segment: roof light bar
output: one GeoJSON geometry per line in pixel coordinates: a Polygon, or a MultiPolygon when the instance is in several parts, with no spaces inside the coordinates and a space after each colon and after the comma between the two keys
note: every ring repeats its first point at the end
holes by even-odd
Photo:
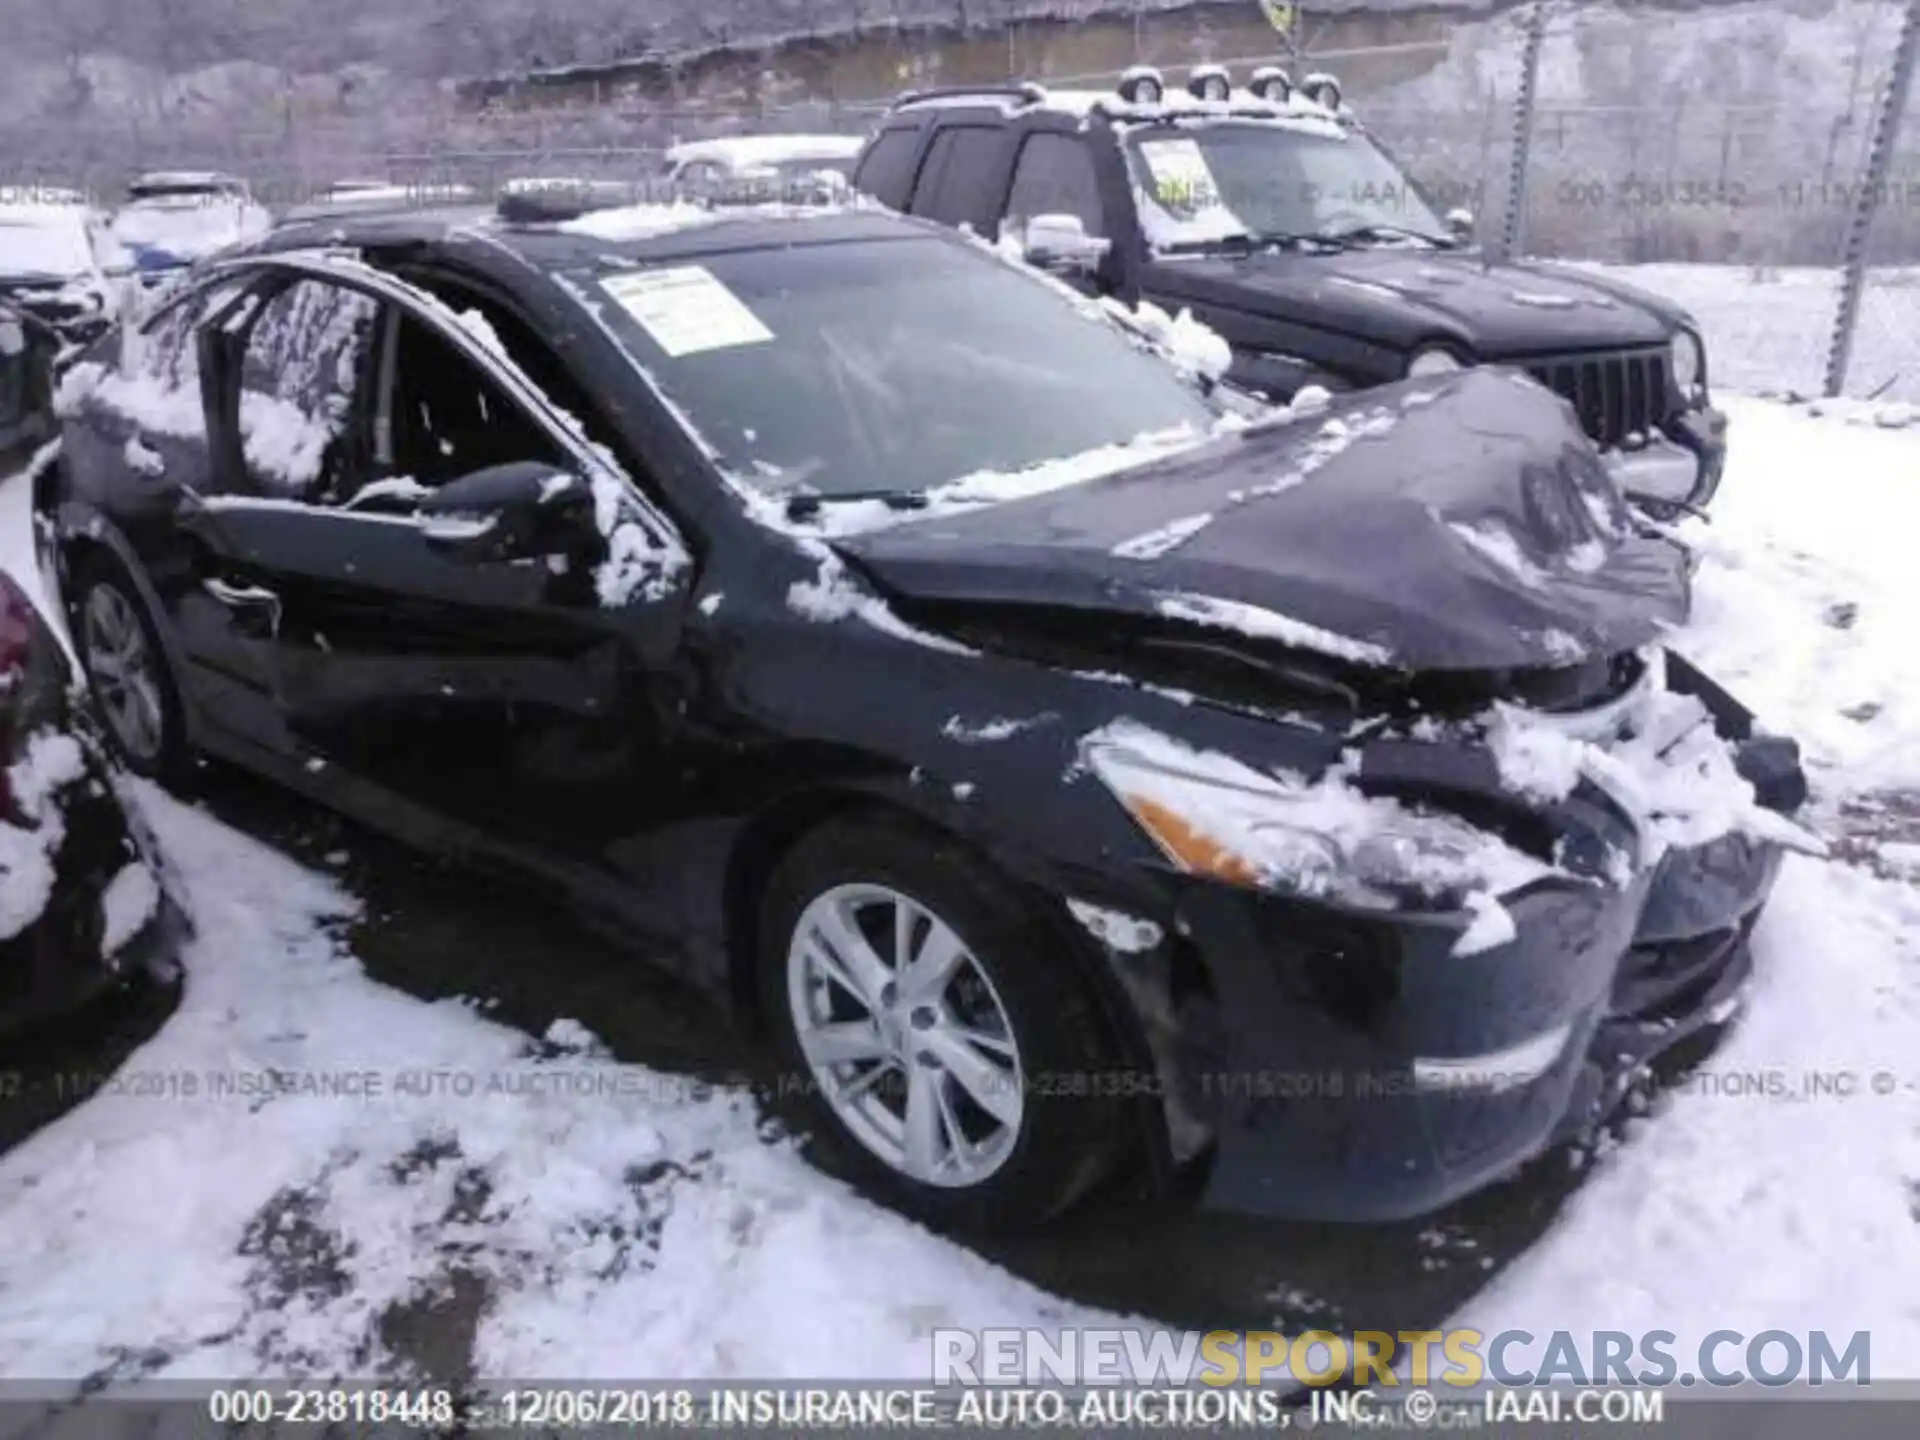
{"type": "Polygon", "coordinates": [[[1224,66],[1210,64],[1195,67],[1191,72],[1188,83],[1188,92],[1196,99],[1213,102],[1227,102],[1231,97],[1232,85],[1230,73],[1224,66]]]}
{"type": "Polygon", "coordinates": [[[1276,66],[1265,66],[1255,71],[1251,77],[1247,88],[1257,99],[1275,103],[1284,103],[1295,90],[1291,78],[1283,68],[1276,66]]]}
{"type": "Polygon", "coordinates": [[[1165,81],[1160,71],[1153,66],[1136,65],[1123,72],[1117,92],[1127,104],[1151,105],[1160,103],[1165,97],[1165,81]]]}
{"type": "Polygon", "coordinates": [[[1336,77],[1326,72],[1316,72],[1304,77],[1298,88],[1307,98],[1335,113],[1341,109],[1343,101],[1342,87],[1336,77]]]}

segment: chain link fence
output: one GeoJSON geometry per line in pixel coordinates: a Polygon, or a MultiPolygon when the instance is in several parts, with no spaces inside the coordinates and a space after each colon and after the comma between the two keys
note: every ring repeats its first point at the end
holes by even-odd
{"type": "Polygon", "coordinates": [[[1527,256],[1599,266],[1686,305],[1707,329],[1717,384],[1748,391],[1920,401],[1920,125],[1913,86],[1890,115],[1903,68],[1912,69],[1914,0],[1851,4],[1811,17],[1742,6],[1725,12],[1632,11],[1554,4],[1525,8],[1491,22],[1470,46],[1459,41],[1424,96],[1360,104],[1361,117],[1422,183],[1442,196],[1474,194],[1483,239],[1527,256]],[[1529,29],[1539,23],[1539,47],[1530,104],[1525,63],[1529,29]]]}

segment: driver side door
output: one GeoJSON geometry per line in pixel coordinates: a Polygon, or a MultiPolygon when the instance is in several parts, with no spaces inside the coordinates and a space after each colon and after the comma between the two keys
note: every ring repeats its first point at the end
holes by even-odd
{"type": "MultiPolygon", "coordinates": [[[[430,514],[435,493],[475,473],[520,462],[590,482],[607,468],[548,414],[522,377],[396,283],[313,272],[326,262],[304,262],[292,333],[276,333],[271,304],[249,331],[227,336],[214,364],[220,374],[224,464],[239,471],[230,494],[213,503],[230,571],[221,580],[271,617],[274,695],[307,770],[333,768],[501,838],[591,854],[590,827],[563,824],[568,801],[596,787],[620,788],[647,772],[662,733],[648,722],[649,678],[675,646],[684,591],[662,583],[616,607],[602,604],[590,550],[559,544],[496,555],[458,544],[460,519],[430,514]],[[365,341],[339,355],[328,339],[349,328],[365,341]]],[[[624,522],[642,525],[667,553],[679,545],[670,525],[618,479],[624,522]]],[[[581,540],[601,538],[590,509],[581,540]]]]}

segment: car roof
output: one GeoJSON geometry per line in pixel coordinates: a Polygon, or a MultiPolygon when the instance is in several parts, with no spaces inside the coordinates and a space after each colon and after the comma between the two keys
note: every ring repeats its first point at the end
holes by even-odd
{"type": "Polygon", "coordinates": [[[689,205],[650,204],[594,211],[572,222],[534,224],[505,221],[494,210],[473,206],[336,215],[291,220],[236,255],[263,255],[328,247],[381,250],[420,249],[423,259],[439,253],[505,252],[522,265],[546,272],[599,268],[609,259],[640,264],[753,249],[911,238],[954,239],[951,230],[867,204],[838,207],[752,206],[707,210],[689,205]]]}
{"type": "Polygon", "coordinates": [[[673,147],[666,152],[666,159],[676,163],[701,160],[716,160],[735,167],[771,165],[786,162],[819,159],[850,159],[858,155],[865,143],[865,136],[814,134],[781,134],[728,137],[688,142],[673,147]]]}

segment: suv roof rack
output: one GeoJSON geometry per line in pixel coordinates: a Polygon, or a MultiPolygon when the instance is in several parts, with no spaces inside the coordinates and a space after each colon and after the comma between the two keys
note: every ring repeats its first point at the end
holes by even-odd
{"type": "Polygon", "coordinates": [[[930,88],[906,92],[895,99],[894,108],[941,99],[992,98],[1014,98],[1033,105],[1044,101],[1047,93],[1043,87],[1030,81],[1022,83],[965,85],[930,88]]]}

